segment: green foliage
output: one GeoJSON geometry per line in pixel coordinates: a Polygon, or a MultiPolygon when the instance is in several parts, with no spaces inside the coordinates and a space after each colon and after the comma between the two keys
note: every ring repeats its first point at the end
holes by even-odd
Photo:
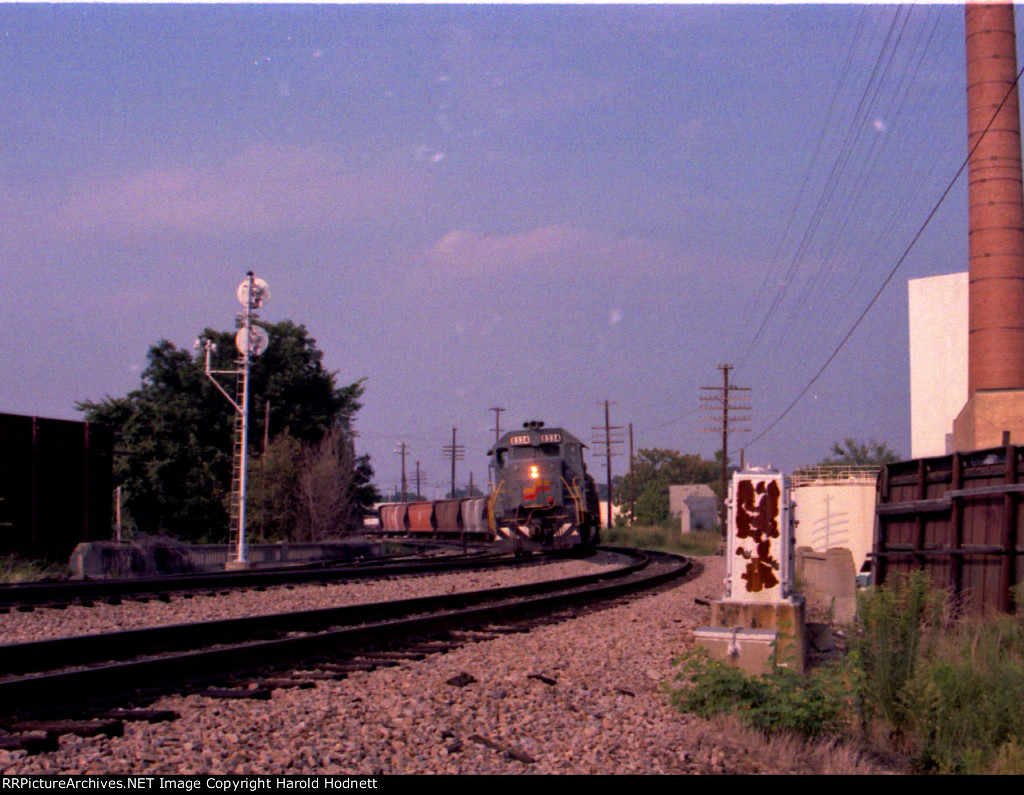
{"type": "Polygon", "coordinates": [[[881,465],[901,460],[899,454],[892,450],[884,443],[879,443],[874,440],[862,443],[847,437],[842,443],[837,442],[832,445],[832,456],[822,460],[817,466],[856,466],[881,465]]]}
{"type": "Polygon", "coordinates": [[[1024,710],[1024,627],[1015,619],[1004,615],[987,620],[963,622],[941,640],[932,654],[922,659],[919,679],[912,691],[916,701],[912,728],[921,768],[947,772],[982,773],[997,768],[1007,772],[1014,770],[1021,772],[1024,761],[1024,710]]]}
{"type": "Polygon", "coordinates": [[[898,734],[904,734],[909,729],[914,716],[911,683],[915,676],[920,655],[932,645],[936,629],[941,625],[944,594],[931,588],[926,574],[919,570],[907,576],[896,577],[884,587],[874,588],[860,594],[858,600],[859,630],[851,646],[851,658],[859,676],[859,689],[862,718],[865,722],[880,716],[898,734]]]}
{"type": "MultiPolygon", "coordinates": [[[[115,484],[121,485],[128,529],[153,534],[164,532],[188,540],[224,540],[227,526],[226,499],[230,489],[234,410],[205,374],[205,360],[162,340],[150,349],[140,388],[119,399],[108,397],[99,402],[83,401],[76,405],[88,421],[112,425],[117,431],[115,446],[128,454],[115,456],[115,484]]],[[[255,455],[265,433],[273,440],[285,432],[304,446],[318,443],[332,428],[348,434],[364,388],[362,381],[339,389],[332,374],[322,368],[322,354],[303,326],[286,321],[264,325],[272,342],[250,369],[250,447],[255,455]],[[265,406],[270,402],[269,427],[264,429],[265,406]]],[[[202,334],[218,345],[211,363],[213,370],[235,370],[234,333],[207,330],[202,334]]],[[[355,462],[356,482],[351,493],[361,505],[371,505],[377,495],[370,483],[372,472],[365,457],[355,462]]],[[[229,394],[235,391],[228,377],[221,376],[229,394]]]]}
{"type": "Polygon", "coordinates": [[[66,565],[46,561],[21,558],[16,555],[0,555],[0,582],[7,583],[33,582],[48,579],[68,579],[71,573],[66,565]]]}
{"type": "Polygon", "coordinates": [[[707,717],[719,714],[736,713],[750,726],[766,732],[793,732],[809,738],[835,733],[847,725],[848,693],[844,679],[837,669],[828,669],[808,678],[787,669],[777,669],[767,675],[751,676],[730,665],[711,659],[701,650],[685,655],[682,659],[684,671],[679,678],[687,681],[685,686],[672,692],[672,702],[683,711],[707,717]]]}
{"type": "Polygon", "coordinates": [[[658,526],[618,525],[609,529],[602,528],[602,540],[605,544],[636,548],[656,550],[698,556],[712,555],[717,552],[721,542],[721,535],[716,531],[696,531],[685,534],[680,533],[679,522],[670,520],[658,526]]]}
{"type": "Polygon", "coordinates": [[[614,490],[618,496],[616,503],[622,510],[628,510],[631,492],[636,494],[636,522],[641,525],[656,525],[669,518],[669,485],[707,483],[718,492],[720,475],[720,453],[717,461],[707,460],[696,454],[682,454],[673,450],[653,448],[639,450],[635,457],[632,476],[628,474],[614,480],[614,490]]]}
{"type": "Polygon", "coordinates": [[[952,622],[946,619],[946,593],[932,588],[921,571],[864,592],[859,601],[859,623],[853,630],[850,653],[841,663],[812,671],[806,678],[781,669],[762,676],[749,676],[732,667],[708,659],[703,650],[684,657],[683,687],[672,692],[673,702],[682,709],[704,716],[733,711],[751,725],[768,732],[785,731],[811,736],[862,729],[862,738],[881,743],[881,751],[906,751],[922,772],[957,773],[1023,773],[1024,764],[1024,622],[1010,615],[952,622]]]}

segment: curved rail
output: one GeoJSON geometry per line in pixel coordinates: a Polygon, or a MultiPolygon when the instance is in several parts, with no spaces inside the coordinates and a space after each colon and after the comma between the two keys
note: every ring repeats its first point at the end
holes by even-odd
{"type": "Polygon", "coordinates": [[[378,560],[327,566],[320,564],[304,567],[291,567],[232,572],[201,573],[101,580],[21,583],[0,585],[0,608],[12,609],[108,599],[144,597],[163,598],[178,592],[240,588],[272,587],[277,585],[378,578],[402,574],[420,574],[462,570],[494,565],[515,566],[526,564],[537,560],[518,560],[507,554],[479,554],[430,559],[403,559],[383,563],[378,560]]]}
{"type": "Polygon", "coordinates": [[[234,674],[245,674],[315,659],[355,657],[364,650],[411,643],[496,621],[508,622],[573,605],[607,599],[657,585],[685,574],[691,566],[686,558],[647,553],[619,570],[581,577],[444,596],[211,623],[181,625],[0,647],[0,665],[4,671],[44,670],[53,667],[46,659],[72,667],[135,655],[134,659],[75,669],[0,678],[0,712],[7,716],[54,715],[117,704],[128,698],[192,688],[234,674]],[[138,656],[215,643],[227,645],[150,657],[138,656]],[[300,625],[306,634],[256,639],[269,633],[295,632],[300,625]],[[194,641],[200,632],[204,640],[194,641]]]}

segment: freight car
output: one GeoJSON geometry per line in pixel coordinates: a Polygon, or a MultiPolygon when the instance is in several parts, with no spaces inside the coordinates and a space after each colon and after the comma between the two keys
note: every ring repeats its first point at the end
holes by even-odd
{"type": "Polygon", "coordinates": [[[495,537],[489,518],[488,505],[489,498],[484,496],[470,498],[437,501],[401,502],[382,505],[379,510],[381,532],[388,535],[397,535],[442,537],[463,536],[484,540],[495,537]]]}
{"type": "Polygon", "coordinates": [[[562,428],[545,429],[543,422],[527,422],[521,431],[506,433],[489,452],[492,491],[488,496],[454,500],[394,503],[380,507],[380,532],[389,535],[428,536],[439,537],[456,535],[479,539],[506,540],[516,551],[592,547],[599,541],[599,505],[595,483],[587,472],[581,451],[587,446],[562,428]]]}

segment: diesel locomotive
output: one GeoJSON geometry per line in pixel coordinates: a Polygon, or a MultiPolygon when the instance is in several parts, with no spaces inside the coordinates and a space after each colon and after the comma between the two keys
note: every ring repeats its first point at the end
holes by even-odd
{"type": "Polygon", "coordinates": [[[587,472],[582,450],[587,446],[562,428],[545,428],[543,422],[527,422],[522,430],[506,433],[489,452],[491,493],[486,496],[465,499],[386,504],[380,507],[380,527],[382,533],[422,537],[458,536],[505,541],[516,551],[557,550],[594,547],[599,541],[600,518],[598,496],[594,480],[587,472]]]}
{"type": "Polygon", "coordinates": [[[595,546],[599,540],[600,518],[598,496],[594,480],[588,473],[583,457],[584,443],[562,428],[545,428],[543,422],[526,422],[522,429],[505,434],[492,449],[490,512],[496,534],[510,539],[515,549],[538,547],[545,549],[567,549],[579,546],[595,546]]]}

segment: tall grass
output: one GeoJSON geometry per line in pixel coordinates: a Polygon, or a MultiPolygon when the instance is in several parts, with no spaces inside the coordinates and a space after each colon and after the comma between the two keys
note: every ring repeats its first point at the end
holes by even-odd
{"type": "Polygon", "coordinates": [[[65,565],[55,563],[48,561],[27,559],[12,555],[0,555],[0,582],[10,583],[27,582],[49,579],[66,579],[70,574],[69,568],[65,565]]]}
{"type": "Polygon", "coordinates": [[[936,629],[941,625],[944,594],[932,589],[924,572],[918,571],[908,576],[897,577],[886,587],[862,593],[858,601],[858,613],[860,622],[851,645],[851,661],[853,670],[858,676],[858,704],[861,720],[866,724],[879,717],[885,720],[896,735],[905,734],[913,720],[913,682],[921,657],[926,656],[932,645],[936,629]]]}
{"type": "Polygon", "coordinates": [[[634,548],[647,549],[699,556],[713,555],[718,551],[721,541],[721,534],[716,531],[695,531],[684,534],[680,532],[679,521],[653,526],[625,526],[601,529],[601,539],[603,543],[634,548]]]}
{"type": "Polygon", "coordinates": [[[921,662],[921,671],[909,691],[915,700],[912,731],[921,767],[940,771],[974,773],[1024,771],[1024,628],[1019,621],[1006,615],[983,620],[962,621],[938,640],[933,654],[921,662]]]}
{"type": "Polygon", "coordinates": [[[805,682],[794,678],[790,671],[749,678],[726,666],[689,663],[683,689],[674,693],[674,701],[684,709],[704,714],[735,712],[752,725],[767,731],[793,731],[808,737],[837,733],[884,752],[901,751],[922,772],[959,773],[1024,773],[1024,620],[1003,615],[980,619],[951,619],[945,593],[931,588],[924,573],[915,573],[860,595],[858,624],[850,628],[850,653],[833,666],[813,671],[805,682]]]}

